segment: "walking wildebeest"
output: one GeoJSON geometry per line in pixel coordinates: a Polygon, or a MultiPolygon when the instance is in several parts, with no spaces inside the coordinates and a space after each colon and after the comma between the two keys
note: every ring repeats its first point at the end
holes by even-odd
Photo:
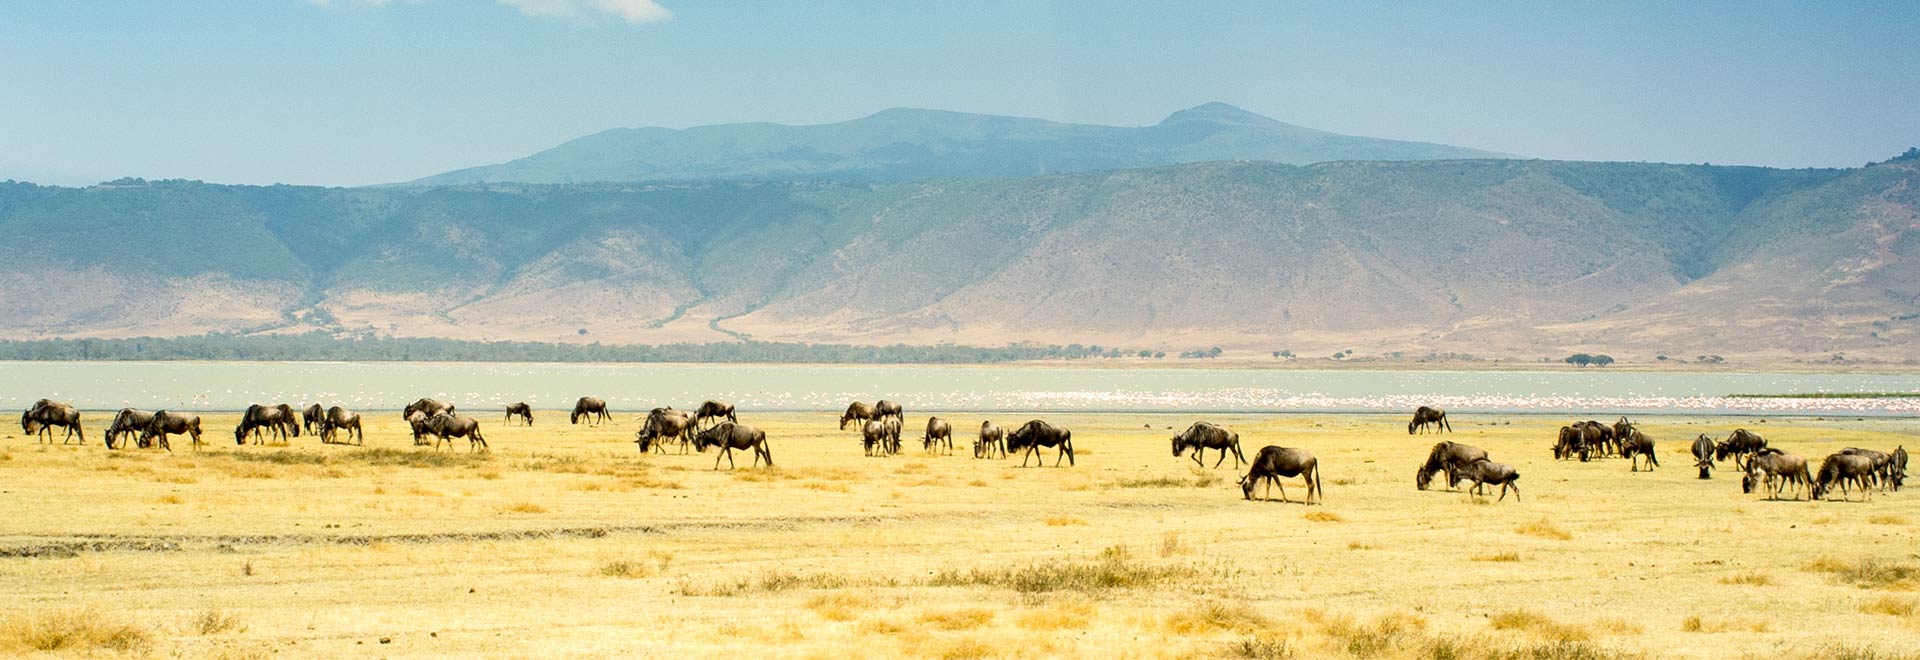
{"type": "Polygon", "coordinates": [[[1624,437],[1619,440],[1621,452],[1633,462],[1633,471],[1639,471],[1640,457],[1644,456],[1647,460],[1649,472],[1659,466],[1654,441],[1636,428],[1629,427],[1624,437]]]}
{"type": "Polygon", "coordinates": [[[738,423],[735,414],[735,408],[732,404],[713,400],[704,401],[695,413],[694,418],[696,427],[710,420],[717,420],[724,417],[728,422],[738,423]]]}
{"type": "Polygon", "coordinates": [[[1223,427],[1204,421],[1194,423],[1185,431],[1171,438],[1172,455],[1177,458],[1190,448],[1193,452],[1191,459],[1204,468],[1203,456],[1205,449],[1216,449],[1221,454],[1214,467],[1218,468],[1229,455],[1236,458],[1236,469],[1246,460],[1241,452],[1238,434],[1223,427]]]}
{"type": "Polygon", "coordinates": [[[578,424],[582,418],[586,419],[591,426],[611,419],[606,401],[596,397],[580,397],[570,416],[570,423],[578,424]]]}
{"type": "Polygon", "coordinates": [[[1765,486],[1769,493],[1769,499],[1774,499],[1790,484],[1795,486],[1797,500],[1802,487],[1811,487],[1812,481],[1806,460],[1799,456],[1784,453],[1774,449],[1767,449],[1760,452],[1747,461],[1747,469],[1742,478],[1742,493],[1751,493],[1756,487],[1765,486]],[[1780,483],[1775,483],[1776,477],[1780,483]]]}
{"type": "Polygon", "coordinates": [[[364,437],[361,422],[361,416],[339,406],[333,406],[328,409],[321,427],[320,435],[323,443],[334,443],[336,433],[343,429],[347,431],[348,437],[354,440],[355,445],[364,445],[364,437]]]}
{"type": "Polygon", "coordinates": [[[430,398],[422,398],[405,407],[402,414],[403,419],[409,417],[415,412],[420,412],[429,418],[442,412],[454,413],[456,406],[430,398]]]}
{"type": "Polygon", "coordinates": [[[846,411],[840,419],[840,430],[845,430],[849,423],[857,421],[863,423],[876,417],[875,406],[857,401],[849,405],[846,411]]]}
{"type": "Polygon", "coordinates": [[[1811,492],[1811,499],[1817,500],[1823,498],[1830,488],[1837,484],[1843,492],[1843,497],[1851,499],[1847,489],[1849,483],[1858,485],[1867,498],[1871,499],[1871,487],[1874,471],[1873,459],[1864,456],[1853,454],[1836,453],[1829,456],[1821,464],[1811,492]]]}
{"type": "Polygon", "coordinates": [[[325,418],[325,413],[320,403],[314,403],[302,410],[302,422],[305,429],[310,434],[318,431],[323,423],[325,418]]]}
{"type": "Polygon", "coordinates": [[[448,450],[452,450],[451,439],[464,437],[470,440],[470,453],[484,447],[490,452],[490,447],[481,434],[478,422],[470,417],[454,415],[450,412],[442,412],[426,419],[425,426],[438,438],[434,444],[435,451],[439,449],[441,440],[447,441],[448,450]]]}
{"type": "Polygon", "coordinates": [[[1410,435],[1426,429],[1427,425],[1433,425],[1435,433],[1443,431],[1451,432],[1450,424],[1447,420],[1446,413],[1443,409],[1437,407],[1419,406],[1415,412],[1408,426],[1408,431],[1410,435]]]}
{"type": "Polygon", "coordinates": [[[709,447],[719,447],[723,450],[716,458],[714,470],[718,469],[719,460],[724,457],[728,461],[730,470],[735,467],[732,455],[734,449],[753,449],[755,458],[753,466],[757,466],[763,457],[768,467],[773,467],[773,463],[765,433],[753,427],[741,425],[733,422],[723,422],[695,436],[695,448],[703,453],[709,447]]]}
{"type": "Polygon", "coordinates": [[[947,454],[952,454],[951,425],[945,420],[938,417],[930,417],[923,440],[923,449],[929,452],[933,451],[934,446],[938,443],[944,442],[944,447],[947,454]]]}
{"type": "Polygon", "coordinates": [[[1007,451],[1018,452],[1025,448],[1026,453],[1023,457],[1022,467],[1026,467],[1029,460],[1036,456],[1039,447],[1057,447],[1056,468],[1063,457],[1071,467],[1075,462],[1070,430],[1055,427],[1044,421],[1035,419],[1029,422],[1007,435],[1006,440],[1007,451]]]}
{"type": "Polygon", "coordinates": [[[1711,479],[1711,471],[1714,466],[1715,443],[1710,437],[1704,434],[1699,434],[1691,447],[1691,452],[1696,460],[1696,466],[1699,470],[1698,479],[1711,479]]]}
{"type": "Polygon", "coordinates": [[[34,406],[24,411],[21,420],[23,432],[29,435],[39,435],[44,442],[51,444],[51,427],[58,426],[64,428],[63,445],[77,436],[79,444],[85,445],[84,431],[79,410],[68,403],[42,399],[35,402],[34,406]]]}
{"type": "Polygon", "coordinates": [[[115,441],[120,440],[119,448],[124,448],[128,437],[134,437],[150,423],[154,413],[150,411],[146,411],[130,408],[123,408],[115,417],[106,433],[105,442],[110,449],[115,448],[115,441]]]}
{"type": "Polygon", "coordinates": [[[1313,503],[1317,495],[1323,501],[1324,496],[1317,459],[1313,454],[1303,449],[1278,447],[1269,445],[1259,450],[1249,465],[1249,472],[1239,480],[1245,499],[1251,500],[1257,484],[1265,481],[1267,488],[1264,499],[1269,499],[1273,486],[1278,485],[1282,492],[1282,502],[1288,501],[1281,478],[1304,477],[1308,490],[1304,503],[1313,503]]]}
{"type": "Polygon", "coordinates": [[[1000,459],[1007,456],[1004,430],[990,421],[983,421],[974,448],[975,458],[989,458],[997,450],[1000,459]]]}
{"type": "Polygon", "coordinates": [[[520,418],[526,426],[533,426],[533,419],[530,406],[524,402],[520,402],[506,405],[505,416],[503,420],[503,424],[511,423],[516,416],[520,418]]]}
{"type": "Polygon", "coordinates": [[[1725,460],[1731,456],[1739,469],[1745,471],[1744,457],[1752,455],[1767,446],[1766,440],[1760,435],[1741,428],[1732,432],[1726,440],[1716,444],[1715,453],[1716,460],[1725,460]]]}
{"type": "Polygon", "coordinates": [[[1449,441],[1434,444],[1429,456],[1416,473],[1416,485],[1419,490],[1428,490],[1434,472],[1445,472],[1448,476],[1448,488],[1452,489],[1460,481],[1459,470],[1469,463],[1487,458],[1487,452],[1479,448],[1449,441]]]}
{"type": "Polygon", "coordinates": [[[685,453],[692,440],[693,417],[687,412],[666,407],[653,409],[643,423],[642,429],[636,433],[636,442],[640,451],[647,452],[650,448],[664,454],[667,441],[679,439],[681,452],[685,453]]]}
{"type": "Polygon", "coordinates": [[[903,409],[901,405],[895,402],[882,399],[877,402],[874,407],[874,418],[891,417],[903,419],[903,409]]]}
{"type": "Polygon", "coordinates": [[[1484,486],[1488,484],[1500,484],[1502,488],[1498,501],[1503,501],[1508,488],[1512,489],[1517,502],[1521,501],[1521,496],[1516,482],[1520,476],[1516,470],[1510,466],[1493,462],[1483,457],[1468,464],[1461,469],[1460,473],[1463,478],[1474,482],[1474,486],[1468,490],[1468,494],[1484,496],[1484,486]]]}
{"type": "Polygon", "coordinates": [[[866,456],[884,455],[888,453],[887,423],[879,420],[869,420],[863,425],[862,432],[863,449],[866,456]]]}
{"type": "Polygon", "coordinates": [[[140,442],[144,446],[151,444],[157,439],[159,446],[171,453],[168,435],[186,434],[190,436],[192,449],[196,451],[202,443],[201,421],[199,416],[187,413],[175,413],[165,410],[154,412],[154,416],[143,431],[140,442]]]}

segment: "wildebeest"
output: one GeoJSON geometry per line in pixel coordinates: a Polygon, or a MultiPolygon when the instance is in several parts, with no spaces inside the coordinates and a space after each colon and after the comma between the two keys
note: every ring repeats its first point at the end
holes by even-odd
{"type": "Polygon", "coordinates": [[[157,441],[160,447],[171,452],[168,435],[188,434],[192,440],[190,446],[196,451],[201,444],[201,421],[199,416],[187,413],[176,413],[165,410],[156,411],[141,435],[140,443],[145,446],[157,441]]]}
{"type": "Polygon", "coordinates": [[[679,440],[682,453],[685,453],[692,440],[693,418],[689,413],[667,407],[653,409],[643,423],[641,430],[636,433],[636,442],[640,451],[645,452],[652,448],[664,454],[666,442],[675,439],[679,440]]]}
{"type": "Polygon", "coordinates": [[[407,414],[406,420],[410,427],[412,434],[414,446],[421,446],[429,443],[425,441],[424,437],[433,433],[427,424],[429,417],[424,411],[415,410],[407,414]]]}
{"type": "Polygon", "coordinates": [[[1774,499],[1790,484],[1795,486],[1797,500],[1800,489],[1813,485],[1805,458],[1767,448],[1747,461],[1747,468],[1742,479],[1742,493],[1752,493],[1755,488],[1763,485],[1769,490],[1769,499],[1774,499]]]}
{"type": "Polygon", "coordinates": [[[1446,413],[1443,409],[1437,407],[1419,406],[1415,412],[1408,426],[1408,431],[1410,435],[1423,430],[1432,424],[1435,433],[1443,431],[1451,432],[1450,424],[1447,420],[1446,413]]]}
{"type": "Polygon", "coordinates": [[[844,431],[850,422],[864,422],[872,419],[876,416],[875,407],[866,403],[856,401],[849,405],[846,411],[840,419],[840,429],[844,431]]]}
{"type": "Polygon", "coordinates": [[[1249,466],[1249,472],[1239,480],[1244,498],[1250,500],[1257,485],[1263,482],[1267,484],[1265,499],[1270,499],[1272,486],[1279,485],[1282,492],[1282,502],[1288,501],[1281,478],[1304,477],[1308,490],[1304,503],[1311,503],[1317,498],[1324,499],[1317,459],[1313,454],[1303,449],[1274,446],[1269,445],[1259,450],[1249,466]]]}
{"type": "Polygon", "coordinates": [[[1205,449],[1219,450],[1220,456],[1213,468],[1218,468],[1229,455],[1236,458],[1236,469],[1246,460],[1241,452],[1238,434],[1223,427],[1204,421],[1199,421],[1194,423],[1185,431],[1171,438],[1172,455],[1178,457],[1191,448],[1193,452],[1191,458],[1199,465],[1204,466],[1203,457],[1205,449]]]}
{"type": "Polygon", "coordinates": [[[1893,486],[1896,491],[1903,487],[1904,479],[1907,475],[1908,455],[1902,444],[1896,448],[1892,455],[1892,472],[1893,486]]]}
{"type": "Polygon", "coordinates": [[[1880,451],[1853,447],[1844,448],[1840,453],[1863,456],[1873,461],[1874,469],[1874,478],[1882,492],[1892,489],[1892,455],[1880,451]]]}
{"type": "Polygon", "coordinates": [[[154,416],[153,412],[124,407],[115,417],[106,433],[105,442],[109,448],[115,448],[115,441],[119,441],[119,447],[124,448],[128,437],[137,437],[140,431],[144,430],[154,416]]]}
{"type": "Polygon", "coordinates": [[[576,405],[570,415],[570,423],[577,424],[584,418],[592,425],[611,420],[606,401],[596,397],[582,397],[577,400],[576,405]]]}
{"type": "Polygon", "coordinates": [[[520,402],[506,405],[503,423],[511,423],[516,416],[520,418],[526,426],[533,426],[533,420],[531,412],[531,407],[526,402],[520,402]]]}
{"type": "Polygon", "coordinates": [[[735,414],[735,407],[729,403],[712,400],[704,401],[695,413],[694,418],[696,426],[711,420],[717,420],[724,417],[728,422],[738,423],[735,414]]]}
{"type": "Polygon", "coordinates": [[[1648,472],[1659,466],[1654,441],[1636,428],[1629,427],[1619,442],[1621,452],[1633,462],[1633,471],[1639,471],[1640,457],[1644,456],[1648,464],[1648,472]]]}
{"type": "Polygon", "coordinates": [[[1039,447],[1057,447],[1056,468],[1063,457],[1070,466],[1075,465],[1070,430],[1056,427],[1042,420],[1035,419],[1006,435],[1006,445],[1008,452],[1018,452],[1025,448],[1026,453],[1023,457],[1022,467],[1026,467],[1029,460],[1036,456],[1039,447]]]}
{"type": "Polygon", "coordinates": [[[892,417],[899,419],[903,419],[903,407],[898,403],[883,399],[876,402],[874,409],[874,414],[875,418],[892,417]]]}
{"type": "Polygon", "coordinates": [[[451,439],[464,437],[470,440],[470,452],[484,447],[490,452],[490,447],[482,435],[477,421],[470,417],[456,415],[450,412],[444,412],[428,417],[425,423],[426,429],[433,433],[437,438],[434,444],[435,450],[439,449],[441,440],[447,441],[448,449],[452,449],[451,439]]]}
{"type": "Polygon", "coordinates": [[[1838,485],[1843,493],[1843,497],[1850,497],[1848,490],[1849,483],[1858,485],[1867,498],[1871,500],[1871,486],[1874,473],[1874,465],[1872,459],[1865,456],[1853,454],[1836,453],[1827,457],[1820,466],[1811,491],[1811,499],[1821,499],[1834,485],[1838,485]]]}
{"type": "Polygon", "coordinates": [[[1007,456],[1004,430],[990,421],[983,421],[981,427],[978,438],[974,446],[974,452],[975,458],[990,458],[996,450],[1000,459],[1007,456]]]}
{"type": "Polygon", "coordinates": [[[1696,460],[1696,466],[1699,470],[1698,479],[1711,479],[1711,471],[1714,466],[1715,442],[1705,434],[1699,434],[1691,447],[1691,452],[1696,460]]]}
{"type": "Polygon", "coordinates": [[[703,453],[709,447],[719,447],[723,450],[717,457],[713,470],[717,470],[720,459],[724,457],[728,461],[730,470],[735,467],[732,455],[734,449],[754,449],[754,467],[763,459],[768,467],[774,466],[765,433],[753,427],[741,425],[733,422],[723,422],[696,435],[694,442],[695,448],[703,453]]]}
{"type": "Polygon", "coordinates": [[[85,445],[84,431],[79,410],[69,403],[40,399],[31,407],[24,411],[21,420],[23,432],[29,435],[39,435],[44,442],[51,444],[51,427],[58,426],[64,428],[63,444],[77,437],[79,444],[85,445]]]}
{"type": "Polygon", "coordinates": [[[937,443],[944,443],[945,453],[952,454],[951,425],[944,419],[937,417],[929,417],[926,431],[923,437],[923,447],[925,451],[931,452],[937,443]]]}
{"type": "Polygon", "coordinates": [[[430,418],[435,415],[444,412],[451,414],[455,412],[455,406],[432,398],[422,398],[404,407],[402,414],[403,419],[409,417],[415,412],[420,412],[430,418]]]}
{"type": "Polygon", "coordinates": [[[344,429],[357,446],[365,443],[361,422],[361,416],[339,406],[333,406],[328,409],[321,427],[320,434],[323,443],[335,443],[335,434],[344,429]]]}
{"type": "Polygon", "coordinates": [[[1462,467],[1459,473],[1463,479],[1473,481],[1474,485],[1468,490],[1469,494],[1484,496],[1484,487],[1488,484],[1498,484],[1502,486],[1499,501],[1503,501],[1508,489],[1512,489],[1517,502],[1521,501],[1521,495],[1516,482],[1520,476],[1516,470],[1510,466],[1493,462],[1483,457],[1462,467]]]}
{"type": "Polygon", "coordinates": [[[1582,428],[1578,428],[1574,425],[1560,427],[1553,450],[1554,456],[1556,460],[1570,459],[1581,453],[1584,445],[1582,428]]]}
{"type": "Polygon", "coordinates": [[[862,439],[863,449],[866,456],[887,455],[889,445],[887,431],[887,424],[879,420],[867,420],[863,426],[862,431],[862,439]]]}
{"type": "Polygon", "coordinates": [[[1416,473],[1416,485],[1419,490],[1428,490],[1434,472],[1445,472],[1448,476],[1448,489],[1453,488],[1462,478],[1459,474],[1459,470],[1469,463],[1487,458],[1487,452],[1479,448],[1449,441],[1434,444],[1429,456],[1416,473]]]}
{"type": "Polygon", "coordinates": [[[244,444],[249,433],[255,438],[255,444],[262,444],[265,440],[266,431],[275,434],[281,442],[285,442],[288,436],[298,437],[301,426],[295,413],[289,404],[270,405],[252,404],[243,414],[235,430],[236,444],[244,444]]]}
{"type": "Polygon", "coordinates": [[[1725,460],[1731,457],[1743,472],[1745,468],[1744,457],[1752,455],[1767,446],[1766,440],[1760,435],[1741,428],[1732,432],[1726,440],[1716,444],[1715,453],[1716,460],[1725,460]]]}
{"type": "Polygon", "coordinates": [[[308,433],[315,433],[319,430],[323,423],[325,418],[325,413],[322,407],[319,403],[314,403],[302,410],[302,422],[305,429],[308,433]]]}
{"type": "Polygon", "coordinates": [[[1596,454],[1602,457],[1617,453],[1614,449],[1615,441],[1613,428],[1592,420],[1577,423],[1573,426],[1582,430],[1583,446],[1580,457],[1583,462],[1587,461],[1596,454]]]}

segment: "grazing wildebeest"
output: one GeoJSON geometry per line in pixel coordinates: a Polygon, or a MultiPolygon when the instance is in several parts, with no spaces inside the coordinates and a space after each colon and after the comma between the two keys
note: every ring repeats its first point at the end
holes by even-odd
{"type": "Polygon", "coordinates": [[[1452,488],[1460,481],[1459,470],[1469,463],[1487,458],[1487,452],[1479,448],[1449,441],[1434,444],[1429,456],[1416,473],[1416,485],[1419,490],[1428,490],[1434,472],[1445,472],[1448,476],[1448,489],[1452,488]]]}
{"type": "Polygon", "coordinates": [[[333,406],[328,409],[321,427],[320,435],[323,443],[334,443],[336,433],[344,429],[356,445],[364,445],[364,437],[361,422],[361,416],[339,406],[333,406]]]}
{"type": "Polygon", "coordinates": [[[134,437],[149,424],[154,414],[153,412],[124,407],[115,417],[106,433],[105,442],[110,449],[115,447],[116,440],[120,441],[119,448],[124,448],[128,437],[134,437]]]}
{"type": "Polygon", "coordinates": [[[1279,447],[1268,445],[1259,450],[1249,465],[1249,472],[1239,480],[1245,499],[1251,500],[1256,486],[1264,481],[1268,487],[1263,499],[1270,499],[1272,486],[1279,485],[1282,492],[1282,502],[1288,501],[1281,478],[1304,477],[1308,490],[1304,503],[1312,503],[1317,496],[1323,500],[1324,496],[1316,457],[1305,449],[1279,447]]]}
{"type": "Polygon", "coordinates": [[[1517,479],[1521,477],[1516,470],[1510,466],[1493,462],[1485,458],[1480,458],[1464,466],[1459,472],[1463,478],[1474,482],[1474,486],[1468,490],[1469,494],[1484,496],[1484,486],[1488,484],[1500,484],[1502,488],[1498,501],[1503,501],[1507,490],[1511,488],[1518,502],[1522,500],[1517,484],[1517,479]]]}
{"type": "Polygon", "coordinates": [[[925,451],[931,452],[936,444],[944,441],[944,448],[947,454],[952,454],[951,425],[944,419],[937,417],[930,417],[923,440],[923,447],[925,451]]]}
{"type": "Polygon", "coordinates": [[[1592,420],[1576,425],[1582,427],[1585,450],[1581,455],[1581,461],[1587,461],[1595,454],[1604,457],[1618,453],[1613,428],[1592,420]]]}
{"type": "Polygon", "coordinates": [[[1863,456],[1873,461],[1874,467],[1874,477],[1883,493],[1892,488],[1892,456],[1886,453],[1868,449],[1849,447],[1844,449],[1839,453],[1863,456]]]}
{"type": "Polygon", "coordinates": [[[23,432],[29,435],[40,435],[44,442],[51,444],[51,427],[58,426],[64,428],[66,432],[63,438],[63,445],[77,436],[78,443],[84,445],[84,431],[79,410],[68,403],[42,399],[35,402],[34,406],[24,411],[21,420],[23,432]]]}
{"type": "Polygon", "coordinates": [[[1726,440],[1716,444],[1715,453],[1716,460],[1725,460],[1732,457],[1738,468],[1744,471],[1745,467],[1744,457],[1752,455],[1767,446],[1767,442],[1762,436],[1742,428],[1732,432],[1726,440]]]}
{"type": "Polygon", "coordinates": [[[1446,413],[1443,409],[1437,407],[1419,406],[1415,412],[1408,426],[1408,431],[1410,435],[1426,429],[1429,425],[1433,425],[1435,433],[1443,431],[1451,432],[1450,424],[1447,420],[1446,413]]]}
{"type": "Polygon", "coordinates": [[[1584,423],[1577,422],[1572,425],[1564,426],[1560,428],[1553,451],[1556,460],[1572,459],[1585,453],[1584,423]]]}
{"type": "Polygon", "coordinates": [[[187,413],[174,413],[163,409],[154,413],[153,417],[142,433],[140,442],[144,446],[151,444],[157,439],[159,446],[171,453],[168,435],[187,434],[191,439],[191,446],[196,452],[201,443],[201,421],[199,416],[187,413]]]}
{"type": "Polygon", "coordinates": [[[1742,479],[1742,493],[1749,493],[1763,484],[1769,492],[1769,499],[1774,499],[1790,484],[1795,486],[1797,500],[1801,489],[1813,485],[1805,458],[1768,448],[1757,454],[1747,462],[1747,469],[1742,479]]]}
{"type": "Polygon", "coordinates": [[[1639,471],[1640,457],[1644,456],[1648,464],[1648,472],[1659,466],[1654,441],[1636,428],[1628,428],[1625,437],[1620,440],[1621,452],[1633,462],[1633,471],[1639,471]]]}
{"type": "Polygon", "coordinates": [[[1811,499],[1822,499],[1830,488],[1837,484],[1843,492],[1843,497],[1850,498],[1848,491],[1849,483],[1858,485],[1867,498],[1871,500],[1871,486],[1874,470],[1873,459],[1861,455],[1837,453],[1827,457],[1820,467],[1811,491],[1811,499]]]}
{"type": "Polygon", "coordinates": [[[505,409],[505,417],[502,423],[511,423],[516,416],[520,418],[526,426],[533,426],[533,420],[531,412],[531,407],[525,402],[508,404],[505,409]]]}
{"type": "Polygon", "coordinates": [[[421,446],[429,444],[424,437],[433,433],[426,422],[431,418],[424,411],[416,410],[407,414],[406,418],[412,433],[414,446],[421,446]]]}
{"type": "Polygon", "coordinates": [[[584,417],[591,426],[611,419],[606,401],[596,397],[580,397],[570,416],[570,423],[578,424],[584,417]]]}
{"type": "Polygon", "coordinates": [[[874,407],[874,418],[893,417],[899,419],[903,419],[903,407],[898,403],[882,399],[878,401],[874,407]]]}
{"type": "Polygon", "coordinates": [[[703,453],[709,447],[719,447],[723,450],[716,458],[714,470],[718,469],[719,460],[724,457],[728,461],[730,470],[735,467],[732,455],[734,449],[753,449],[755,458],[753,466],[757,466],[763,458],[768,467],[773,467],[773,463],[765,433],[753,427],[741,425],[733,422],[723,422],[696,435],[694,442],[696,449],[703,453]]]}
{"type": "Polygon", "coordinates": [[[1908,456],[1903,445],[1897,447],[1892,456],[1892,476],[1894,488],[1897,491],[1903,487],[1904,479],[1907,475],[1908,456]]]}
{"type": "Polygon", "coordinates": [[[310,434],[318,431],[324,422],[325,414],[322,406],[318,403],[314,403],[302,410],[302,422],[305,429],[310,434]]]}
{"type": "Polygon", "coordinates": [[[997,450],[999,459],[1007,456],[1004,430],[990,421],[983,421],[974,449],[975,458],[989,458],[997,450]]]}
{"type": "Polygon", "coordinates": [[[1220,426],[1204,421],[1194,423],[1185,431],[1171,438],[1172,455],[1178,457],[1190,448],[1193,452],[1191,459],[1204,468],[1203,456],[1205,449],[1217,449],[1221,455],[1213,468],[1218,468],[1230,454],[1236,461],[1236,469],[1246,460],[1241,452],[1237,433],[1220,426]]]}
{"type": "Polygon", "coordinates": [[[249,433],[253,436],[256,444],[263,444],[266,433],[271,431],[281,442],[285,443],[290,431],[295,438],[299,435],[300,425],[291,407],[285,403],[274,406],[251,404],[243,414],[235,430],[236,444],[245,444],[249,433]]]}
{"type": "Polygon", "coordinates": [[[849,405],[846,411],[840,419],[840,430],[845,430],[850,422],[863,422],[876,418],[875,406],[862,402],[856,401],[849,405]]]}
{"type": "Polygon", "coordinates": [[[1711,479],[1711,470],[1714,466],[1714,455],[1715,443],[1710,437],[1704,434],[1699,434],[1691,447],[1691,452],[1696,460],[1696,466],[1699,470],[1698,479],[1711,479]]]}
{"type": "Polygon", "coordinates": [[[738,423],[735,414],[735,407],[729,403],[712,400],[704,401],[695,413],[694,418],[696,427],[710,420],[717,420],[724,417],[728,422],[738,423]]]}
{"type": "Polygon", "coordinates": [[[403,418],[409,417],[415,412],[421,412],[429,418],[442,412],[454,413],[455,409],[454,405],[446,403],[430,398],[422,398],[405,407],[402,414],[403,418]]]}
{"type": "Polygon", "coordinates": [[[490,447],[482,436],[478,422],[470,417],[456,415],[450,412],[443,412],[427,418],[424,426],[438,438],[434,443],[435,451],[439,449],[441,440],[447,441],[448,450],[452,449],[451,439],[464,437],[470,440],[470,453],[484,447],[490,452],[490,447]]]}
{"type": "Polygon", "coordinates": [[[645,452],[651,448],[664,454],[666,442],[675,439],[679,440],[682,453],[686,453],[687,448],[692,441],[693,417],[687,412],[666,407],[653,409],[644,422],[641,430],[636,433],[636,442],[640,451],[645,452]]]}
{"type": "Polygon", "coordinates": [[[888,452],[887,424],[879,420],[869,420],[863,425],[862,432],[863,449],[866,456],[884,455],[888,452]]]}
{"type": "MultiPolygon", "coordinates": [[[[1056,468],[1063,457],[1071,467],[1075,462],[1070,430],[1055,427],[1044,421],[1035,419],[1029,422],[1007,435],[1006,440],[1007,451],[1018,452],[1025,448],[1026,453],[1023,457],[1022,467],[1026,467],[1029,460],[1036,456],[1040,447],[1057,447],[1056,468]]],[[[1044,458],[1040,464],[1044,465],[1044,458]]]]}

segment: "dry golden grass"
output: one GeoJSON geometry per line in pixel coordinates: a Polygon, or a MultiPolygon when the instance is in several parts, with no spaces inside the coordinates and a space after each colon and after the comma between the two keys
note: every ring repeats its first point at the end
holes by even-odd
{"type": "MultiPolygon", "coordinates": [[[[1907,533],[1920,511],[1909,491],[1848,503],[1769,502],[1739,493],[1737,479],[1697,480],[1686,470],[1632,474],[1623,460],[1553,461],[1547,449],[1559,418],[1456,414],[1454,440],[1479,446],[1528,475],[1525,503],[1413,489],[1411,473],[1431,441],[1409,442],[1401,415],[1214,415],[1253,448],[1269,443],[1305,447],[1319,455],[1332,503],[1300,508],[1301,481],[1286,481],[1294,505],[1242,500],[1232,468],[1200,468],[1167,454],[1164,427],[1191,424],[1189,415],[1044,415],[1074,431],[1079,466],[1018,468],[1018,461],[920,454],[866,459],[853,432],[836,432],[835,414],[741,414],[769,433],[778,468],[713,469],[713,454],[638,455],[628,425],[504,427],[483,418],[492,454],[412,448],[396,413],[370,412],[366,447],[322,446],[303,437],[282,448],[210,444],[197,453],[44,446],[0,429],[0,509],[11,512],[0,539],[0,654],[233,658],[636,657],[785,657],[1585,659],[1694,657],[1899,658],[1912,656],[1917,557],[1907,533]],[[112,594],[110,603],[70,604],[74,594],[112,594]]],[[[1770,443],[1807,457],[1842,447],[1914,444],[1910,421],[1771,420],[1770,443]]],[[[1755,421],[1645,417],[1641,427],[1664,443],[1755,421]]],[[[939,412],[960,427],[982,416],[939,412]]],[[[212,414],[207,425],[232,427],[232,415],[212,414]]]]}

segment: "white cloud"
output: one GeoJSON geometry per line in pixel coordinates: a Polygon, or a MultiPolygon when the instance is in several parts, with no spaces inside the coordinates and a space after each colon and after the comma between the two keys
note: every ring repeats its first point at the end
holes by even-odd
{"type": "MultiPolygon", "coordinates": [[[[526,16],[543,17],[584,18],[601,14],[614,16],[633,24],[641,24],[659,22],[672,18],[673,13],[653,0],[497,0],[497,2],[514,7],[526,16]]],[[[329,8],[339,6],[383,6],[393,0],[306,0],[315,5],[329,8]]]]}

